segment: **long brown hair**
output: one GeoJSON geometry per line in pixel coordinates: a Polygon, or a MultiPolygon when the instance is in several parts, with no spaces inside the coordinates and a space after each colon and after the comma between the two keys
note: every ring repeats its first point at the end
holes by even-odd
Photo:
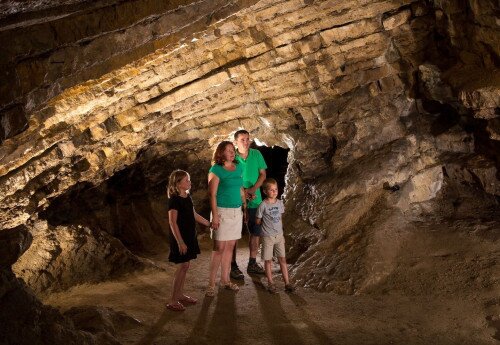
{"type": "MultiPolygon", "coordinates": [[[[224,152],[227,146],[227,145],[231,145],[234,147],[233,143],[229,141],[223,141],[218,144],[218,145],[213,155],[212,162],[214,164],[223,165],[225,161],[224,156],[224,152]]],[[[236,159],[232,162],[236,164],[238,163],[236,159]]]]}
{"type": "Polygon", "coordinates": [[[179,169],[175,169],[170,175],[167,190],[167,194],[169,198],[173,196],[181,194],[177,188],[177,184],[185,177],[190,175],[185,171],[179,169]]]}

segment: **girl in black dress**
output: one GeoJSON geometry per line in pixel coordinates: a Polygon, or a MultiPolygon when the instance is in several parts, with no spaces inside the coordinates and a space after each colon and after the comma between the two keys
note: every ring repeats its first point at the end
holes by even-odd
{"type": "Polygon", "coordinates": [[[187,271],[189,268],[190,260],[195,259],[200,252],[196,234],[196,222],[207,226],[211,225],[209,221],[197,213],[194,209],[192,200],[188,193],[191,187],[190,175],[185,171],[181,170],[176,170],[171,173],[168,186],[169,208],[168,214],[171,232],[169,261],[178,264],[174,278],[171,302],[167,304],[167,308],[176,311],[181,311],[185,310],[185,304],[195,304],[197,300],[189,296],[183,294],[183,288],[187,271]]]}

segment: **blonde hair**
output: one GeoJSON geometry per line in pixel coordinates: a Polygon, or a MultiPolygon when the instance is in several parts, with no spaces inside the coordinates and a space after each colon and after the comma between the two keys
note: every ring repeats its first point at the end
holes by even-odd
{"type": "Polygon", "coordinates": [[[185,170],[175,169],[170,175],[167,190],[167,194],[169,198],[173,196],[181,194],[177,187],[178,184],[184,177],[189,176],[188,172],[184,171],[185,170]]]}
{"type": "Polygon", "coordinates": [[[270,185],[274,185],[278,186],[278,185],[277,181],[273,178],[266,178],[263,183],[262,185],[262,189],[263,187],[264,191],[267,191],[270,185]]]}

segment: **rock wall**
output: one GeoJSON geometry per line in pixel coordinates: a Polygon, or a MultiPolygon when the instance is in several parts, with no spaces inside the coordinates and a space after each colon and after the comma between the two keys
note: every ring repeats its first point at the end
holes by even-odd
{"type": "MultiPolygon", "coordinates": [[[[380,281],[385,272],[370,269],[365,258],[381,257],[390,262],[377,238],[391,235],[390,227],[432,215],[433,201],[443,196],[442,209],[452,213],[460,196],[449,197],[450,178],[481,195],[487,209],[497,207],[498,183],[498,142],[494,129],[498,121],[498,42],[492,22],[493,2],[459,1],[452,2],[397,0],[317,1],[285,1],[231,2],[233,15],[170,35],[156,45],[154,53],[136,48],[155,35],[140,36],[139,26],[101,36],[70,46],[78,54],[84,54],[87,46],[100,52],[74,70],[54,72],[54,79],[18,78],[31,84],[7,98],[25,110],[28,126],[20,125],[17,115],[3,117],[2,123],[19,130],[10,131],[0,148],[0,227],[11,228],[28,223],[32,228],[39,215],[58,226],[78,237],[80,229],[56,214],[62,204],[77,205],[97,199],[91,188],[108,196],[114,192],[109,183],[121,174],[143,171],[149,186],[138,193],[156,219],[163,219],[162,210],[143,195],[153,190],[159,196],[169,172],[180,166],[192,171],[199,186],[199,200],[203,200],[202,189],[212,147],[241,126],[269,145],[278,144],[291,150],[286,194],[294,274],[303,285],[345,293],[365,291],[380,281]],[[104,60],[132,43],[135,50],[118,64],[107,64],[104,60]],[[84,191],[84,198],[76,201],[74,191],[84,191]],[[53,90],[42,87],[42,83],[54,84],[53,90]],[[100,66],[98,74],[92,73],[94,63],[100,66]],[[467,35],[457,34],[463,26],[467,35]],[[386,226],[371,227],[375,221],[386,226]],[[101,54],[99,43],[107,47],[101,54]],[[119,41],[121,33],[127,40],[119,41]]],[[[89,207],[93,220],[84,224],[120,237],[116,223],[105,223],[111,207],[109,202],[104,209],[89,207]]],[[[128,23],[168,20],[161,16],[153,20],[143,12],[134,13],[128,23]]],[[[187,14],[203,17],[209,10],[191,13],[186,5],[167,15],[187,14]]],[[[139,6],[142,2],[122,2],[112,6],[139,6]]],[[[51,288],[46,284],[27,279],[42,290],[51,288]]],[[[74,211],[76,224],[86,217],[74,211]]],[[[62,48],[55,44],[49,60],[62,48]]],[[[7,61],[12,65],[17,52],[13,51],[7,61]]],[[[38,255],[34,246],[25,255],[38,255]]],[[[94,272],[86,279],[103,278],[94,272]]],[[[98,10],[107,17],[108,6],[98,10]]],[[[28,40],[24,47],[38,47],[28,40]]],[[[165,229],[152,231],[164,236],[165,229]]],[[[19,39],[28,35],[21,29],[19,39]]],[[[42,68],[42,76],[52,75],[42,68]]],[[[12,50],[23,46],[7,45],[12,50]]],[[[21,263],[16,272],[24,272],[21,263]]]]}
{"type": "Polygon", "coordinates": [[[22,4],[12,1],[2,4],[0,22],[0,43],[3,48],[0,57],[0,142],[25,130],[29,126],[32,112],[51,98],[55,97],[68,88],[91,79],[100,77],[162,47],[175,44],[183,38],[195,32],[203,30],[208,25],[255,2],[256,1],[195,1],[191,0],[161,1],[147,0],[131,1],[104,0],[91,2],[78,0],[61,2],[37,1],[22,4]]]}

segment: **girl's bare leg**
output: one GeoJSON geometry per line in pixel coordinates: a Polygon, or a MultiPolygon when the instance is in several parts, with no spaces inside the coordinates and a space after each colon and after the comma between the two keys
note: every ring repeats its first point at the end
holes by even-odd
{"type": "Polygon", "coordinates": [[[178,302],[179,300],[182,296],[182,291],[187,271],[189,268],[189,262],[185,262],[187,263],[182,263],[177,265],[177,269],[174,276],[173,288],[172,291],[171,304],[178,302]]]}
{"type": "Polygon", "coordinates": [[[181,278],[182,278],[179,294],[179,299],[182,299],[184,296],[183,292],[184,290],[184,285],[186,278],[187,272],[190,266],[190,262],[185,262],[187,263],[183,263],[183,268],[185,271],[181,278]]]}
{"type": "Polygon", "coordinates": [[[289,278],[287,266],[286,259],[285,257],[278,257],[280,267],[283,277],[284,282],[288,285],[289,283],[289,278]]]}

